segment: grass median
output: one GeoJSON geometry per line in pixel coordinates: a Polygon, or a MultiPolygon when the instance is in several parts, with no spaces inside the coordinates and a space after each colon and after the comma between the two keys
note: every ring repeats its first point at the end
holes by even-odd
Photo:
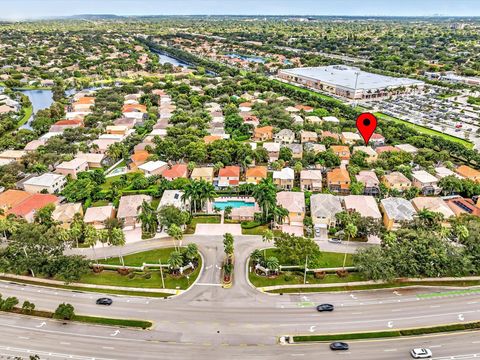
{"type": "Polygon", "coordinates": [[[299,335],[293,337],[294,342],[316,342],[331,341],[354,340],[400,337],[415,336],[449,332],[460,331],[476,330],[480,329],[480,322],[472,322],[470,323],[463,323],[443,325],[431,327],[416,328],[385,331],[373,332],[352,333],[336,334],[314,335],[299,335]]]}
{"type": "MultiPolygon", "coordinates": [[[[127,319],[109,318],[92,316],[80,315],[75,314],[72,320],[69,321],[100,325],[113,326],[128,327],[146,329],[150,328],[153,324],[149,321],[132,319],[127,319]]],[[[3,311],[6,312],[20,314],[50,319],[54,319],[53,318],[54,313],[49,311],[39,310],[34,310],[28,313],[22,311],[22,309],[16,307],[10,311],[3,311]]]]}

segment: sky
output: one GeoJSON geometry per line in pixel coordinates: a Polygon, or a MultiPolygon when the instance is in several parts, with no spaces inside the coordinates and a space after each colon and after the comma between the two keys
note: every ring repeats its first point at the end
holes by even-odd
{"type": "Polygon", "coordinates": [[[55,16],[65,16],[83,14],[147,15],[220,15],[224,14],[233,15],[336,15],[359,16],[430,16],[434,15],[451,16],[480,16],[480,0],[333,0],[0,0],[0,18],[12,20],[30,19],[55,16]]]}

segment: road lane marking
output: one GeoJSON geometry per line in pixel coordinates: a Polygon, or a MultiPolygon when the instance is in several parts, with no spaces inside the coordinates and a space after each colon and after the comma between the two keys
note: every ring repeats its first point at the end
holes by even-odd
{"type": "Polygon", "coordinates": [[[385,349],[384,352],[395,352],[398,350],[396,349],[385,349]]]}
{"type": "Polygon", "coordinates": [[[193,285],[206,286],[222,286],[222,284],[216,283],[196,283],[193,285]]]}

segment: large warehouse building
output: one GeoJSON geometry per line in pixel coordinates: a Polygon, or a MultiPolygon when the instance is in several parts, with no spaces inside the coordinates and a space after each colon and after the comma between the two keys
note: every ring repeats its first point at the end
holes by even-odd
{"type": "Polygon", "coordinates": [[[306,86],[312,88],[328,92],[344,97],[352,99],[372,99],[415,91],[422,91],[425,84],[421,81],[407,78],[398,78],[370,73],[363,71],[356,67],[352,67],[343,65],[331,65],[333,66],[315,67],[309,67],[279,70],[278,77],[286,81],[306,86]]]}

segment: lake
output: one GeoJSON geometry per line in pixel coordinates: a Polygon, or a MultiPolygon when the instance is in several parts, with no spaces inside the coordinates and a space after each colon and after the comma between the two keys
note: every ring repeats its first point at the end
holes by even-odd
{"type": "Polygon", "coordinates": [[[20,90],[18,91],[29,97],[32,104],[33,110],[32,116],[30,118],[21,128],[24,129],[31,129],[30,123],[33,119],[33,115],[39,110],[44,109],[50,107],[53,102],[53,94],[51,90],[20,90]]]}

